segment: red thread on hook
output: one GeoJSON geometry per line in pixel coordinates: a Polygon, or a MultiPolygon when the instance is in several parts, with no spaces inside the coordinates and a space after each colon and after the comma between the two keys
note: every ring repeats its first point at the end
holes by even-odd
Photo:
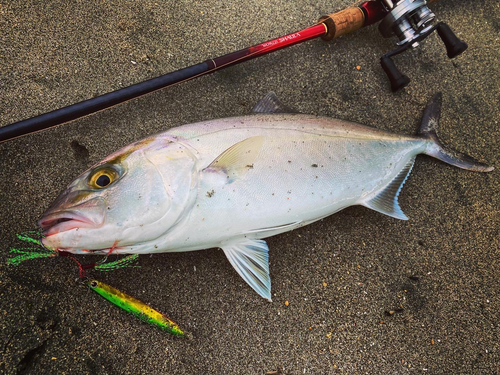
{"type": "Polygon", "coordinates": [[[91,269],[95,268],[96,264],[95,263],[85,264],[87,265],[82,265],[76,258],[71,255],[71,253],[63,251],[59,251],[59,255],[67,257],[74,261],[78,265],[80,277],[81,279],[85,278],[85,270],[87,269],[91,269]]]}

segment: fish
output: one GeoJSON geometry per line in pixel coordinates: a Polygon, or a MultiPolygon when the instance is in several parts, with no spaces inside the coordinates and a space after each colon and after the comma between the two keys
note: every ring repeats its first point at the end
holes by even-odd
{"type": "Polygon", "coordinates": [[[252,115],[200,122],[172,128],[163,133],[140,140],[110,155],[83,173],[68,186],[44,213],[39,222],[44,234],[42,242],[45,247],[75,254],[142,254],[191,251],[212,248],[220,248],[239,275],[261,296],[271,301],[271,282],[269,274],[268,247],[265,238],[296,229],[322,219],[350,206],[361,205],[397,219],[408,220],[398,203],[398,196],[411,171],[417,154],[425,154],[462,169],[489,173],[493,168],[444,145],[437,136],[442,100],[440,92],[432,98],[424,111],[420,128],[416,136],[400,135],[341,120],[295,113],[280,102],[274,93],[269,93],[254,108],[252,115]]]}

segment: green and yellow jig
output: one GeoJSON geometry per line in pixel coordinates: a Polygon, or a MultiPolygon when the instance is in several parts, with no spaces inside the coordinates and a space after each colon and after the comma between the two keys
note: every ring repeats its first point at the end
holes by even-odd
{"type": "Polygon", "coordinates": [[[184,337],[188,336],[179,327],[176,323],[169,319],[163,314],[159,312],[142,302],[122,292],[111,286],[96,280],[90,280],[85,283],[93,290],[109,301],[142,320],[158,327],[176,336],[184,337]]]}

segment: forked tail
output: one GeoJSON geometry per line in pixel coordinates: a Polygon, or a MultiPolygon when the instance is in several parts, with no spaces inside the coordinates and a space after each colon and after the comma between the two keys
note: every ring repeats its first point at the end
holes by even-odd
{"type": "Polygon", "coordinates": [[[442,93],[437,93],[432,98],[426,108],[423,115],[421,124],[418,135],[424,138],[431,140],[432,142],[424,153],[451,165],[468,170],[482,172],[491,172],[494,168],[478,161],[471,157],[447,147],[439,140],[437,133],[441,111],[442,97],[442,93]]]}

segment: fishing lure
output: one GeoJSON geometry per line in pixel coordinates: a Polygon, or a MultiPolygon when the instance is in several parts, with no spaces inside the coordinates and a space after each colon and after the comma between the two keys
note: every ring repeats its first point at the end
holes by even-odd
{"type": "MultiPolygon", "coordinates": [[[[27,242],[35,247],[12,248],[10,252],[18,255],[7,260],[8,265],[16,266],[27,260],[39,258],[52,257],[60,255],[69,257],[77,263],[80,270],[80,277],[85,277],[85,270],[89,269],[93,269],[101,271],[111,271],[126,267],[139,267],[131,265],[138,259],[138,254],[130,255],[116,261],[107,263],[102,262],[83,265],[68,253],[61,251],[54,250],[43,245],[39,239],[35,238],[42,235],[36,231],[31,231],[16,235],[18,239],[27,242]]],[[[191,337],[191,335],[182,331],[176,323],[169,319],[164,315],[138,300],[122,292],[111,286],[96,280],[91,280],[85,283],[92,289],[109,301],[134,315],[145,322],[155,325],[168,332],[174,335],[182,337],[191,337]]]]}
{"type": "Polygon", "coordinates": [[[96,280],[90,280],[85,283],[93,290],[112,303],[137,317],[143,321],[157,326],[162,329],[176,336],[183,337],[190,337],[186,333],[182,331],[178,325],[163,314],[159,312],[142,302],[122,292],[111,286],[96,280]]]}

